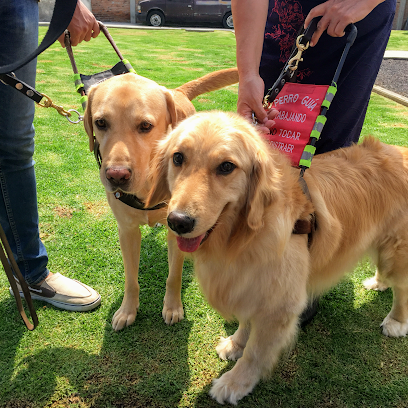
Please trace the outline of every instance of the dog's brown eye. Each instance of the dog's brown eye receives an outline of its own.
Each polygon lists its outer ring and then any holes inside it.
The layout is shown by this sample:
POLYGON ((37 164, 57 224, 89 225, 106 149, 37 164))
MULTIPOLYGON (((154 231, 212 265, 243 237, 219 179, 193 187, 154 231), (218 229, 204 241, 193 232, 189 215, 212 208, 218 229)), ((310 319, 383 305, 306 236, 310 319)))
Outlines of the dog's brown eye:
POLYGON ((105 120, 103 119, 97 119, 96 121, 95 119, 95 124, 97 128, 102 130, 105 129, 106 129, 107 125, 105 120))
POLYGON ((173 162, 175 166, 181 166, 183 162, 184 158, 183 154, 178 152, 175 152, 173 156, 173 162))
POLYGON ((217 173, 221 175, 227 175, 231 173, 237 167, 231 162, 224 162, 220 164, 217 169, 217 173))
POLYGON ((153 126, 150 122, 144 121, 140 124, 139 128, 140 132, 149 132, 153 127, 153 126))

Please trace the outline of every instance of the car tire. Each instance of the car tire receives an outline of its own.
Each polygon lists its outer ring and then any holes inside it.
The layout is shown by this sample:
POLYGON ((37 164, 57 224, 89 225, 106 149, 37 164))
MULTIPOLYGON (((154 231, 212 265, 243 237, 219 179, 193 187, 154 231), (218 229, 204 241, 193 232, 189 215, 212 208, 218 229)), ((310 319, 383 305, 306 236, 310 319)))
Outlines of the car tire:
POLYGON ((163 26, 165 22, 165 18, 164 14, 160 11, 150 11, 147 17, 147 23, 151 26, 158 27, 163 26))
POLYGON ((228 12, 224 15, 223 20, 223 27, 227 29, 232 29, 234 28, 233 21, 232 13, 230 12, 228 12))

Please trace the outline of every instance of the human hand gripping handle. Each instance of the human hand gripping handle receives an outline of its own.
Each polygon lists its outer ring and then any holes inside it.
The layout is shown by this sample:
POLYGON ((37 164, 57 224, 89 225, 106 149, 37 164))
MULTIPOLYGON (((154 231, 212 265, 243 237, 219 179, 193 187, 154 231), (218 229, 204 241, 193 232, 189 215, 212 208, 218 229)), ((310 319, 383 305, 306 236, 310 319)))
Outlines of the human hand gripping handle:
MULTIPOLYGON (((70 34, 70 41, 72 46, 76 46, 83 41, 89 41, 93 38, 96 38, 100 32, 100 28, 98 23, 95 17, 82 2, 79 0, 78 1, 74 14, 70 23, 67 28, 70 34)), ((65 34, 63 33, 58 40, 64 49, 65 47, 64 38, 65 40, 65 34)))
POLYGON ((275 125, 274 118, 278 112, 276 109, 269 110, 265 110, 262 103, 264 92, 264 83, 259 75, 254 75, 252 76, 240 78, 237 107, 237 112, 248 120, 253 122, 253 113, 257 119, 258 129, 264 133, 269 133, 271 128, 275 125))
POLYGON ((329 0, 313 8, 309 13, 304 22, 304 28, 308 27, 313 18, 321 16, 322 17, 319 22, 316 30, 310 42, 310 46, 315 46, 326 29, 329 36, 336 37, 342 37, 345 33, 345 29, 349 24, 358 22, 367 16, 376 6, 385 0, 329 0))

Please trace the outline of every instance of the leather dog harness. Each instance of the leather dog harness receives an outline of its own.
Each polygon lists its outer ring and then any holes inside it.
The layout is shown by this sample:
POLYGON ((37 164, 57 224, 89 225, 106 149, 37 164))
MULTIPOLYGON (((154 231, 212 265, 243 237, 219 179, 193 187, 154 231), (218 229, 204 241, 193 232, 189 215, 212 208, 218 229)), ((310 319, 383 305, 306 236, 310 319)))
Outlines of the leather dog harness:
MULTIPOLYGON (((299 219, 295 222, 292 234, 308 234, 308 247, 310 247, 312 242, 313 234, 317 227, 316 222, 316 218, 315 213, 311 213, 309 219, 299 219)), ((306 182, 301 175, 298 180, 303 192, 306 196, 309 201, 312 202, 310 193, 306 182)))

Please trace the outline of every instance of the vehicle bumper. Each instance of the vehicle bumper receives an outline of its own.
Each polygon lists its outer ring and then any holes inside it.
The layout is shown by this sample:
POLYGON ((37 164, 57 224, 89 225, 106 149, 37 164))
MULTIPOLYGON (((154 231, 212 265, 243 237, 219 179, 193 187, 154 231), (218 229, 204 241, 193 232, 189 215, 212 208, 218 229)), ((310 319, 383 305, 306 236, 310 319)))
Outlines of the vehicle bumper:
POLYGON ((136 21, 139 23, 146 23, 147 13, 145 12, 141 12, 136 14, 136 21))

